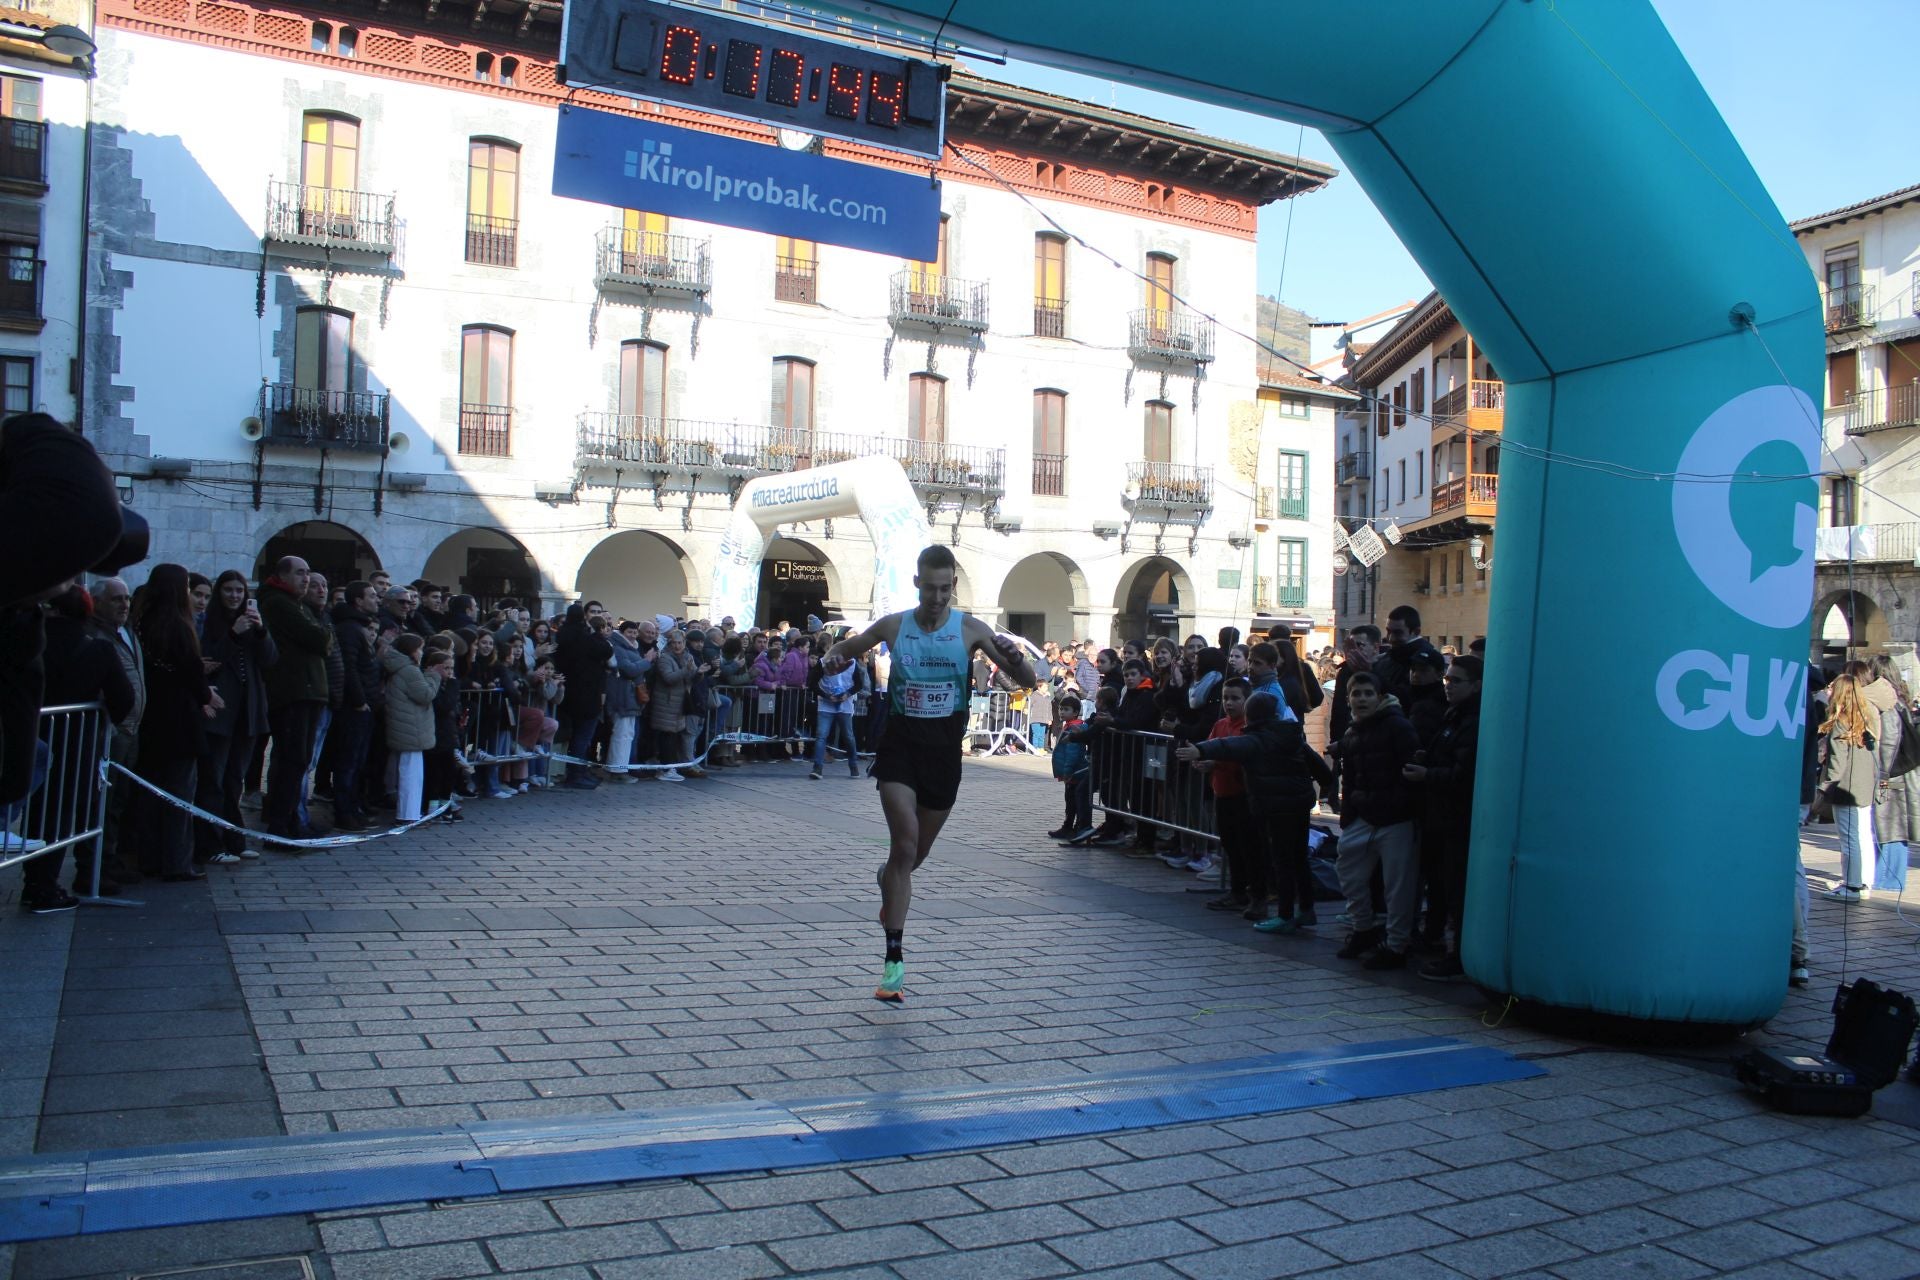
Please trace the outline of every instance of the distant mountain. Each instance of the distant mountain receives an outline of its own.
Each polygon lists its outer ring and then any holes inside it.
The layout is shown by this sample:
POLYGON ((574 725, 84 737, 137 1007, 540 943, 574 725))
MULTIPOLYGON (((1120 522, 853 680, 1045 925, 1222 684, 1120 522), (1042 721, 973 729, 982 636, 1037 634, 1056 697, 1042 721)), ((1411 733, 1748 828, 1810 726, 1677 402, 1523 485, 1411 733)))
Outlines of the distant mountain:
MULTIPOLYGON (((1310 356, 1310 317, 1305 313, 1281 303, 1275 298, 1258 297, 1257 332, 1261 341, 1302 365, 1308 364, 1310 356)), ((1299 374, 1299 368, 1262 350, 1256 352, 1258 377, 1263 382, 1271 380, 1271 375, 1276 372, 1299 374)))

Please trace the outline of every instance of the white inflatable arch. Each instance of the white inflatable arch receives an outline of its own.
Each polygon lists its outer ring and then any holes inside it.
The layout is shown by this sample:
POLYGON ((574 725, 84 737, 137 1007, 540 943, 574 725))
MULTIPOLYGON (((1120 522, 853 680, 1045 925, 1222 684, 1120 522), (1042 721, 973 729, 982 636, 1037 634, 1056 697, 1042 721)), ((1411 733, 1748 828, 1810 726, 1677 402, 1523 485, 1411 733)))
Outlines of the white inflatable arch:
POLYGON ((757 478, 742 487, 720 547, 711 582, 710 617, 733 616, 744 629, 756 615, 762 561, 768 543, 779 526, 802 521, 856 515, 863 521, 875 549, 872 610, 877 615, 915 607, 918 599, 913 583, 915 561, 932 539, 931 527, 899 462, 883 457, 866 457, 790 474, 757 478))

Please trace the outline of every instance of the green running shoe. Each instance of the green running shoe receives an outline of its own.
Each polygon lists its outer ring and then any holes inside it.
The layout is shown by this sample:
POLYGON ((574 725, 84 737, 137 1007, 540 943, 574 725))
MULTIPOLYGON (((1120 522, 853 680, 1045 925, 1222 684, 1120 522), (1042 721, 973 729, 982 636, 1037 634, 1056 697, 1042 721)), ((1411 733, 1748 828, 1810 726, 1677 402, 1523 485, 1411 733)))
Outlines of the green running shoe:
POLYGON ((883 967, 883 973, 881 981, 874 993, 874 998, 881 1001, 893 1003, 903 1003, 904 964, 900 961, 885 961, 883 967))

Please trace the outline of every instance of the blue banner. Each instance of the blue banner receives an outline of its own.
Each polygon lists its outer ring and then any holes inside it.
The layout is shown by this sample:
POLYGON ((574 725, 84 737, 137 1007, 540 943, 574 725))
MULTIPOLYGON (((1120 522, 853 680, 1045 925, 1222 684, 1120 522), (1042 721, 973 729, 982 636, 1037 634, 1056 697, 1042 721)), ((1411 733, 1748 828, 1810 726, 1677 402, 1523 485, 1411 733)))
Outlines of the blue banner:
POLYGON ((940 184, 929 178, 604 112, 563 105, 559 110, 553 183, 554 194, 624 209, 635 209, 926 261, 937 254, 940 184))

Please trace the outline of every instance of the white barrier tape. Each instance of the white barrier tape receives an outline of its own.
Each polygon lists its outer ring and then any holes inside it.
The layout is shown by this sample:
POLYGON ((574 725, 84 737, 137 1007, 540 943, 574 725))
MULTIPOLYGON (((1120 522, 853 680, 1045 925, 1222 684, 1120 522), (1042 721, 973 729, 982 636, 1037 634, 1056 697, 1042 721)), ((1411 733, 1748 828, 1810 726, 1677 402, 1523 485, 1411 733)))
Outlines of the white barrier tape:
POLYGON ((282 847, 319 849, 354 845, 401 834, 440 817, 454 807, 452 799, 445 801, 420 818, 382 831, 350 835, 309 838, 285 838, 234 824, 219 816, 208 812, 167 792, 119 763, 108 760, 102 762, 100 769, 103 784, 111 785, 108 770, 117 771, 154 795, 200 820, 220 828, 282 847))

